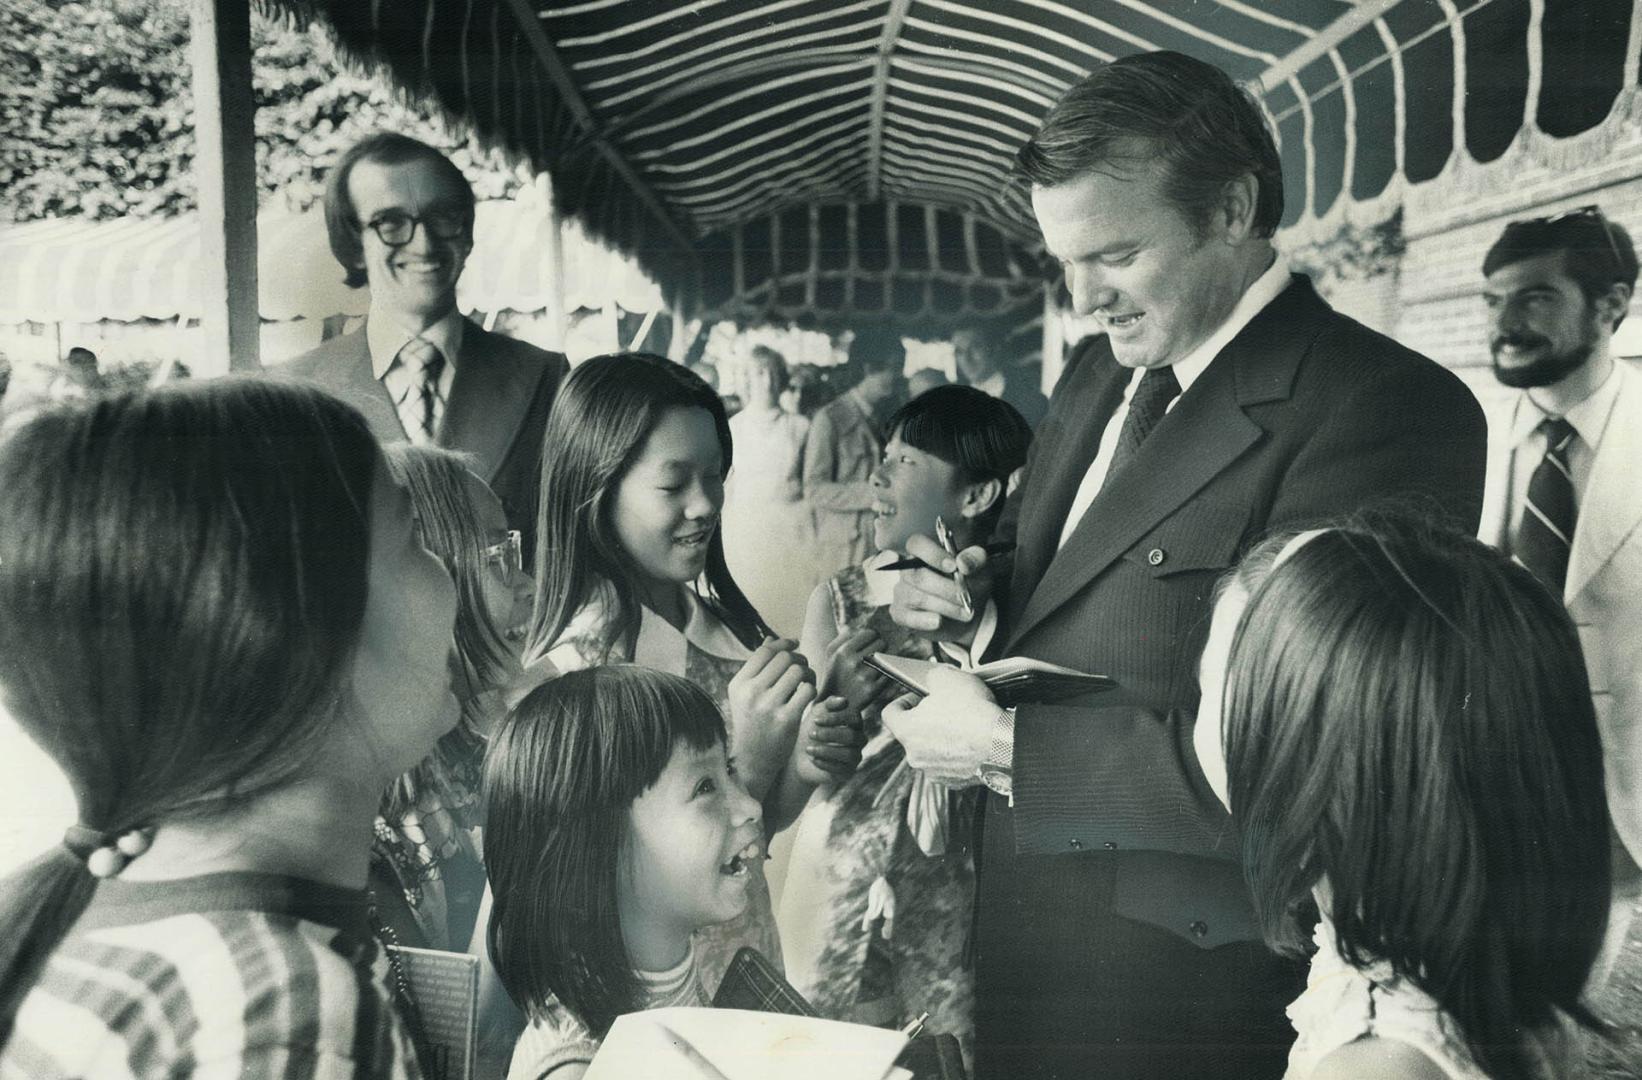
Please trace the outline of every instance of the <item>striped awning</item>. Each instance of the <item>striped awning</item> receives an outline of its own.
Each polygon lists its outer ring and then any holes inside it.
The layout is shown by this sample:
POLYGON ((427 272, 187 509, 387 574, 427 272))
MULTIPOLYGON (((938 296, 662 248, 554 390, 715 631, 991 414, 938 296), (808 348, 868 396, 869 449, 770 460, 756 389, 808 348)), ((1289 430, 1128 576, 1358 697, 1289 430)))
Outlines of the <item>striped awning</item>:
POLYGON ((882 283, 946 281, 963 299, 955 306, 920 297, 925 314, 965 311, 1001 287, 1008 302, 1025 301, 1006 275, 1033 264, 1038 240, 1027 200, 1010 178, 1011 157, 1058 94, 1093 68, 1128 53, 1163 48, 1182 50, 1219 65, 1257 93, 1278 132, 1288 192, 1286 226, 1303 236, 1389 214, 1408 190, 1456 168, 1493 168, 1506 178, 1522 154, 1551 163, 1600 155, 1635 106, 1642 23, 1631 0, 464 0, 264 0, 276 9, 329 22, 347 52, 384 68, 399 84, 467 120, 482 138, 554 175, 561 206, 650 268, 666 290, 706 308, 746 312, 855 311, 864 292, 801 264, 828 258, 855 270, 867 263, 848 227, 866 215, 921 223, 889 242, 897 269, 882 283), (963 241, 931 251, 928 237, 957 229, 1006 249, 1004 278, 977 269, 963 241), (720 253, 748 250, 750 231, 771 257, 732 262, 728 289, 720 253))
MULTIPOLYGON (((198 319, 202 290, 198 217, 190 214, 172 218, 93 223, 78 219, 40 222, 0 229, 0 323, 198 319)), ((369 304, 369 290, 348 289, 328 245, 323 215, 316 211, 298 215, 268 210, 258 219, 258 273, 261 316, 272 321, 364 314, 369 304)), ((474 250, 458 286, 458 305, 467 312, 536 311, 548 306, 550 283, 546 261, 550 220, 530 197, 482 202, 477 207, 474 250)), ((587 239, 579 224, 564 223, 565 309, 602 308, 613 299, 628 311, 651 311, 661 307, 660 290, 628 259, 587 239)))

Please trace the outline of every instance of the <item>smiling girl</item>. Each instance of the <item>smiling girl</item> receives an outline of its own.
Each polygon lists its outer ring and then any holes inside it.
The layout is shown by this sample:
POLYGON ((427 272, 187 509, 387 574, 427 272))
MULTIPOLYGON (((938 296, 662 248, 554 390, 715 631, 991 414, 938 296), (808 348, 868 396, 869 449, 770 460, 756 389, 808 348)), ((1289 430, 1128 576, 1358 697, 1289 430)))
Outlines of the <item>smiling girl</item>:
POLYGON ((806 655, 828 658, 820 689, 843 695, 871 733, 859 771, 840 785, 820 788, 802 818, 782 913, 792 979, 828 1017, 897 1025, 926 1010, 935 1029, 957 1035, 967 1048, 972 1021, 972 986, 961 959, 973 902, 973 868, 962 829, 952 825, 953 809, 968 811, 966 796, 902 767, 905 755, 890 734, 879 730, 878 711, 885 699, 884 683, 861 659, 875 650, 928 660, 937 654, 932 643, 893 623, 886 611, 897 575, 874 569, 898 558, 909 536, 935 534, 937 518, 948 525, 959 548, 986 542, 1001 514, 1010 476, 1024 464, 1032 432, 1015 408, 972 387, 942 385, 915 398, 892 416, 883 459, 871 476, 877 556, 833 576, 812 593, 802 642, 806 655))
MULTIPOLYGON (((799 766, 850 772, 859 754, 858 734, 833 711, 813 710, 802 743, 794 740, 815 692, 811 671, 792 641, 776 639, 728 571, 718 525, 732 453, 729 423, 719 396, 690 370, 656 355, 622 354, 594 357, 579 366, 561 389, 547 425, 541 492, 536 599, 526 663, 561 672, 624 660, 681 676, 703 688, 730 719, 730 741, 748 791, 762 803, 772 832, 796 816, 819 773, 800 772, 799 766)), ((760 858, 752 869, 749 911, 734 923, 704 932, 700 950, 703 976, 714 987, 739 946, 750 945, 778 964, 781 953, 760 858)))
POLYGON ((504 987, 530 1020, 510 1061, 509 1080, 577 1080, 617 1015, 647 1008, 708 1005, 692 935, 747 911, 764 848, 759 806, 743 786, 729 757, 723 720, 707 693, 683 678, 631 665, 615 665, 566 674, 535 689, 499 728, 486 762, 488 870, 496 900, 489 924, 489 949, 504 987))

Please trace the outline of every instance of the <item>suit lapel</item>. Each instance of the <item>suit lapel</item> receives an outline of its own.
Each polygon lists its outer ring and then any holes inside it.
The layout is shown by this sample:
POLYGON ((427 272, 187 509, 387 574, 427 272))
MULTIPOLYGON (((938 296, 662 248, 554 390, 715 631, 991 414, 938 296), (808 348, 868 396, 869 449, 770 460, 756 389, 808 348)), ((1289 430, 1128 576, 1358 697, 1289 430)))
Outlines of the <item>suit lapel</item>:
POLYGON ((480 473, 487 481, 494 480, 529 410, 536 389, 531 376, 540 373, 524 363, 483 328, 468 320, 464 326, 461 350, 438 440, 439 445, 462 450, 476 457, 480 473))
MULTIPOLYGON (((1150 529, 1186 502, 1263 437, 1264 431, 1244 412, 1247 406, 1288 398, 1302 355, 1313 337, 1317 320, 1328 311, 1307 279, 1298 277, 1227 345, 1151 433, 1122 472, 1109 478, 1062 548, 1055 553, 1010 630, 1011 642, 1017 641, 1098 576, 1150 529)), ((1055 517, 1055 538, 1066 512, 1055 517)))
POLYGON ((1087 360, 1089 367, 1075 387, 1067 386, 1066 423, 1045 426, 1047 437, 1036 453, 1029 501, 1022 506, 1017 543, 1011 624, 1015 624, 1033 589, 1055 557, 1062 526, 1077 491, 1097 453, 1101 437, 1114 411, 1121 405, 1123 393, 1132 373, 1116 363, 1102 338, 1100 352, 1087 360))
POLYGON ((358 330, 340 340, 338 362, 319 364, 313 371, 314 378, 360 409, 381 442, 404 441, 407 437, 397 410, 389 393, 374 375, 365 328, 361 326, 358 330))
POLYGON ((1619 361, 1615 376, 1622 381, 1586 486, 1575 531, 1565 589, 1565 600, 1571 602, 1615 553, 1642 525, 1642 471, 1636 464, 1642 460, 1642 379, 1619 361))

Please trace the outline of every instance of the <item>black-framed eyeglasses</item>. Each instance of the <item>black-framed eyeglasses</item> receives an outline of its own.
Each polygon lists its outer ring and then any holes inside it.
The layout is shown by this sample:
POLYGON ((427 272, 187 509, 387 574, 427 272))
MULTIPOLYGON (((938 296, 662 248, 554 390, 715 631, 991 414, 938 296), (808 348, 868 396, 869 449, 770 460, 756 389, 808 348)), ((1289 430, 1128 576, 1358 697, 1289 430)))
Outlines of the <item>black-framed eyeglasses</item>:
POLYGON ((422 225, 433 238, 446 241, 466 238, 470 232, 472 225, 471 215, 462 209, 435 209, 420 217, 400 210, 388 210, 378 214, 365 223, 364 227, 371 229, 384 244, 395 247, 410 244, 418 225, 422 225))
POLYGON ((484 549, 481 554, 487 567, 514 573, 521 572, 523 568, 522 555, 522 533, 518 530, 507 530, 505 539, 484 549))

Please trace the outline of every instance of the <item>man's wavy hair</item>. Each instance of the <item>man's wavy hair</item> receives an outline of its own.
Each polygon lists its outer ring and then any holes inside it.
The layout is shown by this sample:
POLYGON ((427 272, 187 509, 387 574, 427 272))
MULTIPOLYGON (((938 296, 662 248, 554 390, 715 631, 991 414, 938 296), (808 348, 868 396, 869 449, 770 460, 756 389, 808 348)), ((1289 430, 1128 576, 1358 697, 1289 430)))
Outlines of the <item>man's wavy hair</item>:
POLYGON ((1016 156, 1017 171, 1031 186, 1050 187, 1065 184, 1095 170, 1161 161, 1168 167, 1165 192, 1191 223, 1201 230, 1222 201, 1227 184, 1251 174, 1259 185, 1252 228, 1258 236, 1271 236, 1282 221, 1284 198, 1280 156, 1257 103, 1219 68, 1177 52, 1163 51, 1126 56, 1095 71, 1064 94, 1016 156))

